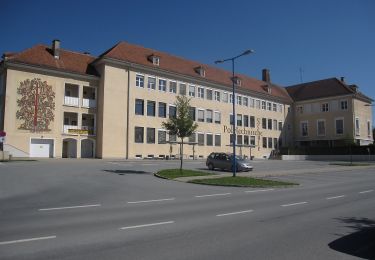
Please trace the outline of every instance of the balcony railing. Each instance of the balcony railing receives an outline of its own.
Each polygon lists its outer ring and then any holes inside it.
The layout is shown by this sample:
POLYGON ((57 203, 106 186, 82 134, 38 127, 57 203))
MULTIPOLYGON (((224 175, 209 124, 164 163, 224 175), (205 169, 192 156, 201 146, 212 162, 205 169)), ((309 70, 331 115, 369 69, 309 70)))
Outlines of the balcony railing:
POLYGON ((64 99, 64 105, 75 106, 77 106, 78 108, 79 104, 79 98, 77 97, 65 96, 64 99))
POLYGON ((96 106, 96 100, 94 99, 87 99, 83 98, 82 101, 82 107, 95 108, 96 106))
POLYGON ((63 133, 68 134, 77 134, 77 130, 79 129, 77 125, 64 125, 63 128, 63 133))
POLYGON ((79 135, 77 134, 84 135, 95 135, 95 127, 91 126, 83 126, 80 128, 79 126, 73 125, 64 125, 63 133, 68 134, 79 135))
POLYGON ((82 126, 82 128, 80 128, 84 131, 88 131, 86 133, 84 132, 81 134, 94 135, 95 135, 95 127, 91 126, 82 126))

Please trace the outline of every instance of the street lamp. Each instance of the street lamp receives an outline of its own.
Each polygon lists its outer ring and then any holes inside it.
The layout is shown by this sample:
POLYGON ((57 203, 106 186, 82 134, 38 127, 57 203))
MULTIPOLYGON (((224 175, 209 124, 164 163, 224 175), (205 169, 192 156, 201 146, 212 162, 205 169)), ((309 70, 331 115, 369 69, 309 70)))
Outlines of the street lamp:
POLYGON ((235 78, 234 65, 234 61, 238 58, 245 55, 249 55, 255 51, 250 49, 245 51, 241 54, 231 58, 220 60, 215 61, 215 64, 227 62, 225 61, 231 61, 232 63, 232 95, 233 115, 233 120, 232 124, 233 132, 233 152, 232 165, 233 177, 237 176, 236 175, 236 135, 235 128, 236 122, 235 103, 235 78))

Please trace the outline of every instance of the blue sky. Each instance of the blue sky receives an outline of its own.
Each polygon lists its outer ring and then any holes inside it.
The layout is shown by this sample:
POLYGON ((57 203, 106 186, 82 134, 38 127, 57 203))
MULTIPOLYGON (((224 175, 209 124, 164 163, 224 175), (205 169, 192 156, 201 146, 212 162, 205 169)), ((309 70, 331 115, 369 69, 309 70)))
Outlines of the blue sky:
MULTIPOLYGON (((240 58, 236 64, 236 71, 257 78, 261 78, 261 69, 268 68, 271 72, 271 81, 282 86, 297 84, 301 82, 301 68, 303 82, 343 76, 349 84, 357 84, 362 92, 375 99, 375 0, 294 0, 257 0, 207 1, 203 0, 115 1, 111 0, 95 1, 62 0, 58 1, 0 0, 1 19, 2 23, 0 46, 0 54, 9 51, 20 51, 39 43, 49 44, 55 38, 60 39, 63 48, 82 52, 87 51, 97 56, 121 40, 166 52, 189 59, 212 65, 215 60, 236 55, 247 49, 254 49, 257 53, 240 58)), ((219 66, 230 70, 230 63, 219 66)))

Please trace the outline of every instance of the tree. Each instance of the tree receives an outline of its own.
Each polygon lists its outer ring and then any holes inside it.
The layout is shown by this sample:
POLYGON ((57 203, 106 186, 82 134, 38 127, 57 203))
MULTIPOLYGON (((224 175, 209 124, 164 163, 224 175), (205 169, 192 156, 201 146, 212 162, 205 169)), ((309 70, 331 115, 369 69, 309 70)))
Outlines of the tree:
POLYGON ((183 152, 184 138, 189 137, 197 128, 199 124, 195 123, 190 113, 191 108, 190 104, 190 100, 185 96, 177 96, 175 104, 177 111, 177 117, 170 116, 166 122, 162 122, 162 127, 168 131, 170 135, 175 135, 181 139, 180 148, 180 170, 182 170, 183 160, 183 152))

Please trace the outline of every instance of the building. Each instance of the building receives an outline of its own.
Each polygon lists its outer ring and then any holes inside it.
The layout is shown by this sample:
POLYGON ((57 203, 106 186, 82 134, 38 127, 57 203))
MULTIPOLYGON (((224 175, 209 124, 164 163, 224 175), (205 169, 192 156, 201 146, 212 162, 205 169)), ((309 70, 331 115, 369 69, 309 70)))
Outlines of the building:
MULTIPOLYGON (((186 140, 190 144, 184 148, 184 158, 204 158, 213 151, 222 151, 231 152, 232 135, 232 80, 236 83, 236 117, 237 153, 258 158, 268 158, 272 152, 282 146, 309 145, 318 140, 311 134, 300 136, 299 126, 305 121, 312 122, 302 126, 311 133, 316 114, 296 114, 297 107, 319 102, 328 98, 334 107, 336 98, 347 98, 349 109, 339 112, 344 116, 345 128, 350 116, 358 117, 361 124, 371 119, 371 110, 361 104, 371 104, 371 99, 358 92, 353 93, 325 96, 325 91, 321 92, 322 97, 301 97, 303 86, 281 87, 271 82, 268 69, 262 71, 262 81, 238 73, 233 80, 231 72, 150 49, 124 42, 120 42, 98 57, 61 49, 59 40, 54 40, 51 46, 39 45, 18 53, 5 53, 0 67, 0 129, 7 133, 4 149, 15 156, 26 157, 67 157, 82 158, 87 157, 110 158, 156 158, 175 157, 179 152, 176 137, 169 135, 160 125, 168 117, 176 115, 175 99, 176 95, 185 95, 191 98, 191 115, 199 124, 196 133, 186 140)), ((319 116, 316 120, 325 119, 326 136, 321 140, 334 140, 330 133, 331 118, 319 116)), ((335 119, 341 117, 332 110, 325 113, 335 119)), ((359 135, 359 140, 369 140, 368 136, 359 135)))

